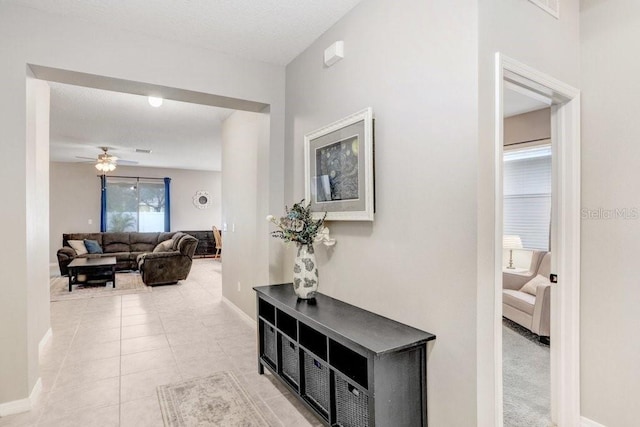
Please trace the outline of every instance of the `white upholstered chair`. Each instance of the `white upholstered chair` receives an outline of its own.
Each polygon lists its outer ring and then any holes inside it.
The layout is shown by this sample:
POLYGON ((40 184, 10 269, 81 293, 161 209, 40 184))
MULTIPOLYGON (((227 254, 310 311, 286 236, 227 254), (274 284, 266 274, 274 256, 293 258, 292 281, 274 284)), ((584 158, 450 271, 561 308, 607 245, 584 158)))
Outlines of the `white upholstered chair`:
POLYGON ((550 302, 551 284, 549 280, 551 256, 551 252, 539 252, 533 254, 531 269, 525 273, 513 273, 503 270, 503 316, 515 322, 541 337, 550 337, 550 302), (525 289, 525 285, 533 280, 532 284, 525 289), (538 274, 543 278, 537 278, 538 274))

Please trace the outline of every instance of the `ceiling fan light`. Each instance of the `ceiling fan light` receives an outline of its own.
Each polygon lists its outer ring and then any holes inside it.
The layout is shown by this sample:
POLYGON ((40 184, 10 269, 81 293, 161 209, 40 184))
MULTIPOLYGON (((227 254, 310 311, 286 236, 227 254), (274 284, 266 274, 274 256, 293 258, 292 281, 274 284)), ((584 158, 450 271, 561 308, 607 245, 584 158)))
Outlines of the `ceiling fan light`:
POLYGON ((163 103, 163 98, 159 97, 149 96, 148 99, 149 104, 154 107, 160 107, 163 103))
POLYGON ((116 169, 116 167, 115 163, 109 161, 101 160, 95 165, 96 169, 102 172, 110 172, 116 169))

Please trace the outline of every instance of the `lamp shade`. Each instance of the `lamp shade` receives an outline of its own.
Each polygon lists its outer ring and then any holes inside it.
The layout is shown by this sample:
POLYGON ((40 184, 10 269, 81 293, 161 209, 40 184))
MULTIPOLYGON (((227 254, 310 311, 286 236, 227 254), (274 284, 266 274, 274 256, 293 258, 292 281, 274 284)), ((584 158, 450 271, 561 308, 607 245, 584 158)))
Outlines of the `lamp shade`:
POLYGON ((523 245, 521 239, 519 235, 503 235, 503 248, 506 249, 522 249, 523 245))

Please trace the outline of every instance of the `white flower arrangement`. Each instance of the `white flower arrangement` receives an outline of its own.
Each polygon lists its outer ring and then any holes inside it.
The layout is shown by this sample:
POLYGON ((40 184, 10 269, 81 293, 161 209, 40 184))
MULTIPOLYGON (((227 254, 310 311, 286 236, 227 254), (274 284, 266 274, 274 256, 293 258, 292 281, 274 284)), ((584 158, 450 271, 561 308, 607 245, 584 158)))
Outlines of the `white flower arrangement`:
POLYGON ((310 203, 305 206, 303 200, 293 205, 291 209, 285 206, 286 215, 277 219, 274 215, 267 215, 266 220, 276 225, 279 229, 271 233, 273 237, 279 238, 287 242, 294 242, 300 245, 312 245, 315 243, 321 243, 327 246, 331 246, 335 245, 336 241, 330 237, 330 232, 328 227, 324 226, 324 219, 326 215, 321 219, 315 221, 312 217, 310 209, 310 203))

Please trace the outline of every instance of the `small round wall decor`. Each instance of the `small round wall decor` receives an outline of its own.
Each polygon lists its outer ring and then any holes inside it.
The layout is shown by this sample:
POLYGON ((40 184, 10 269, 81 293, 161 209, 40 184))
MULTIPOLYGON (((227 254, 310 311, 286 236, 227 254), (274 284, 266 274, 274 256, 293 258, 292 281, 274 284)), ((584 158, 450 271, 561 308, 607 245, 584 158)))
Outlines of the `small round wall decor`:
POLYGON ((207 191, 197 191, 193 197, 193 202, 196 207, 200 209, 205 209, 207 208, 212 204, 211 197, 207 191))

